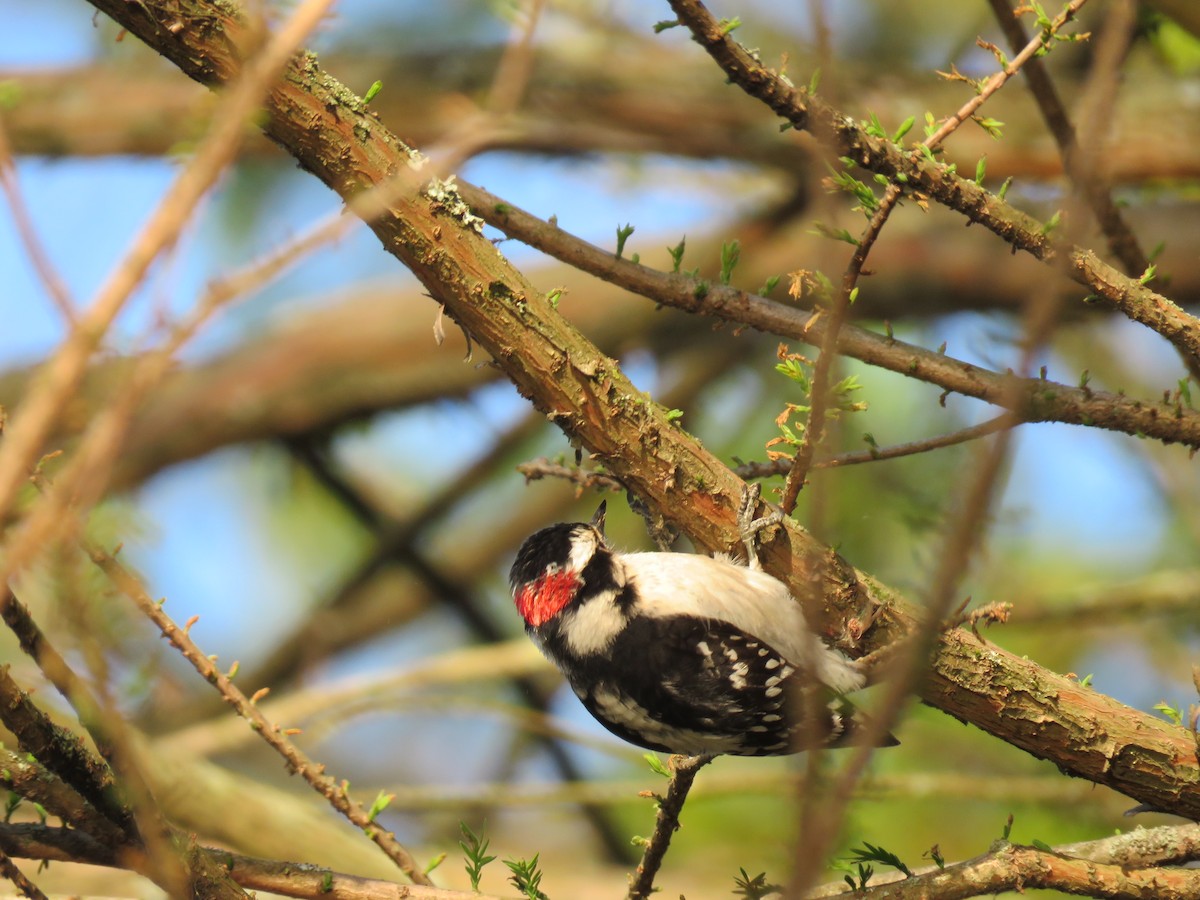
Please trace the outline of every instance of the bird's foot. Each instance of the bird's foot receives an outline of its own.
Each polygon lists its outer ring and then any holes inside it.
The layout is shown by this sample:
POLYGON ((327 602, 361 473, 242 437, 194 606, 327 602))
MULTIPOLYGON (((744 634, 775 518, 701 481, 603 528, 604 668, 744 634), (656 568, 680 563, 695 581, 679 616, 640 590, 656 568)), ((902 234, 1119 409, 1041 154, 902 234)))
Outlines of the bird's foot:
POLYGON ((738 516, 739 533, 746 550, 748 567, 757 570, 762 568, 758 553, 758 537, 763 530, 780 524, 785 516, 780 509, 771 509, 766 516, 759 518, 754 517, 760 499, 761 487, 757 482, 751 482, 746 485, 742 495, 738 516))

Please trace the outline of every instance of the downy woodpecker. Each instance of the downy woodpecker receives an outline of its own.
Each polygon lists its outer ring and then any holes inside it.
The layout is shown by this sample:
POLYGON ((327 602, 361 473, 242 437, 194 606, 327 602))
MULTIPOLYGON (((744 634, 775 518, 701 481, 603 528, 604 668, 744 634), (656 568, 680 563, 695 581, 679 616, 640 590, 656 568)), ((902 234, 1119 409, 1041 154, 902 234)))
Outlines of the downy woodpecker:
MULTIPOLYGON (((800 606, 783 583, 763 571, 754 545, 758 531, 781 520, 781 513, 755 520, 759 486, 753 484, 744 495, 739 520, 749 564, 742 566, 728 557, 656 552, 623 553, 608 546, 603 531, 604 503, 590 523, 562 523, 540 530, 524 541, 510 572, 514 601, 530 637, 559 669, 589 712, 612 733, 643 748, 684 755, 780 755, 820 746, 855 744, 864 727, 855 709, 840 696, 863 687, 865 678, 855 662, 821 642, 808 628, 800 606)), ((896 743, 889 734, 881 743, 896 743)))

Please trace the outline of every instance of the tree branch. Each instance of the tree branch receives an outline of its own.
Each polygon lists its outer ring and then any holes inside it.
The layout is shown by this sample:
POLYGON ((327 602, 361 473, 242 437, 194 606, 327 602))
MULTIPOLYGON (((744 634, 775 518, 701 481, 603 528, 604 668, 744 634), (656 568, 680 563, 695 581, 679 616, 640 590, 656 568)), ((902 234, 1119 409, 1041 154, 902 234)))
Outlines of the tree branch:
MULTIPOLYGON (((614 42, 600 55, 578 52, 579 46, 562 37, 535 48, 534 76, 525 105, 510 116, 487 149, 538 154, 652 154, 701 159, 733 159, 802 178, 813 162, 807 146, 779 138, 770 111, 708 81, 711 63, 683 47, 666 47, 660 39, 637 38, 630 53, 614 42)), ((42 70, 0 68, 0 80, 20 87, 6 95, 4 122, 15 156, 165 156, 203 131, 215 108, 214 97, 191 83, 114 61, 103 59, 83 67, 42 70)), ((461 125, 463 100, 485 94, 503 48, 477 45, 451 69, 437 65, 440 55, 397 46, 392 53, 329 53, 324 62, 348 84, 404 84, 405 90, 384 90, 370 105, 384 123, 404 123, 405 136, 416 146, 433 146, 461 125)), ((1120 184, 1200 178, 1200 120, 1171 114, 1187 101, 1187 80, 1145 70, 1139 71, 1136 93, 1125 94, 1111 111, 1115 142, 1108 153, 1111 178, 1120 184)), ((946 158, 965 172, 985 152, 992 170, 1038 181, 1059 179, 1063 166, 1058 149, 1040 142, 995 142, 981 130, 958 135, 946 158)), ((926 71, 890 67, 888 80, 872 85, 878 109, 946 109, 958 102, 962 87, 946 81, 931 82, 926 71)), ((1034 112, 1025 103, 1000 97, 995 115, 1014 133, 1029 134, 1037 128, 1034 112)), ((241 158, 280 158, 267 140, 251 138, 242 147, 241 158)), ((1063 88, 1070 95, 1076 86, 1068 81, 1063 88)))
POLYGON ((627 896, 631 900, 647 900, 654 891, 654 880, 669 847, 673 834, 680 827, 679 818, 698 771, 713 760, 713 756, 682 757, 674 756, 670 758, 671 775, 666 795, 658 799, 658 808, 653 835, 646 843, 642 860, 637 868, 627 896))
POLYGON ((672 9, 732 81, 798 128, 810 131, 820 140, 831 140, 835 152, 861 167, 924 194, 989 229, 1010 244, 1044 262, 1061 265, 1071 278, 1105 299, 1131 319, 1149 327, 1176 346, 1185 356, 1200 360, 1200 321, 1166 298, 1101 261, 1092 251, 1056 240, 1048 226, 1023 213, 969 179, 962 178, 941 164, 904 151, 898 144, 868 135, 856 122, 827 105, 823 100, 765 68, 755 57, 737 43, 699 0, 671 0, 672 9))
MULTIPOLYGON (((1200 893, 1200 871, 1170 865, 1200 857, 1200 832, 1194 824, 1180 828, 1167 827, 1146 831, 1141 830, 1100 841, 1048 849, 1006 843, 980 857, 957 864, 921 870, 906 878, 899 876, 885 884, 869 884, 853 896, 865 900, 959 900, 1011 890, 1021 892, 1030 888, 1050 889, 1070 894, 1125 900, 1157 900, 1192 897, 1200 893), (1148 844, 1158 844, 1162 852, 1145 852, 1148 844)), ((810 893, 811 899, 844 895, 845 883, 837 883, 810 893)))
MULTIPOLYGON (((1154 437, 1166 443, 1181 442, 1190 447, 1200 447, 1200 413, 1184 405, 1179 398, 1146 401, 1083 387, 1075 388, 1043 378, 1026 378, 996 372, 847 323, 839 330, 838 351, 852 358, 939 386, 943 389, 1012 409, 1023 422, 1056 421, 1154 437)), ((460 184, 460 190, 485 221, 527 244, 611 282, 664 305, 733 322, 819 346, 828 326, 819 315, 703 279, 665 273, 622 259, 561 230, 474 185, 460 184)))
MULTIPOLYGON (((1108 241, 1110 251, 1124 266, 1126 274, 1136 277, 1148 267, 1149 261, 1113 199, 1107 185, 1093 177, 1093 173, 1080 171, 1078 145, 1074 128, 1059 94, 1042 59, 1034 57, 1025 64, 1023 72, 1042 117, 1058 146, 1064 169, 1073 186, 1083 197, 1096 217, 1108 241)), ((989 0, 993 13, 1011 48, 1015 51, 1027 43, 1028 39, 1024 28, 1008 0, 989 0)))
POLYGON ((293 743, 279 725, 268 720, 254 704, 258 696, 249 699, 232 682, 231 677, 216 666, 215 659, 204 655, 187 634, 190 625, 180 628, 149 596, 135 577, 112 556, 90 545, 86 551, 97 567, 107 575, 115 587, 123 593, 157 626, 164 636, 251 726, 286 761, 289 772, 299 775, 349 821, 360 828, 415 884, 430 885, 430 880, 405 847, 398 842, 393 834, 378 826, 361 806, 350 798, 345 784, 339 786, 325 771, 325 767, 314 763, 293 743))
POLYGON ((19 892, 31 900, 48 900, 45 894, 18 869, 7 854, 0 848, 0 876, 12 882, 19 892))
POLYGON ((92 756, 77 736, 55 725, 12 678, 7 664, 0 667, 0 721, 16 736, 20 749, 36 758, 43 766, 52 771, 125 835, 137 835, 134 819, 120 798, 112 772, 104 762, 92 756))
MULTIPOLYGON (((492 895, 392 882, 344 874, 322 867, 250 857, 224 850, 193 845, 189 852, 192 861, 209 870, 225 873, 235 883, 247 889, 309 900, 403 900, 499 900, 492 895)), ((70 861, 110 867, 125 867, 128 863, 118 850, 98 842, 86 834, 70 829, 30 824, 5 824, 0 824, 0 851, 11 856, 51 861, 70 861)))

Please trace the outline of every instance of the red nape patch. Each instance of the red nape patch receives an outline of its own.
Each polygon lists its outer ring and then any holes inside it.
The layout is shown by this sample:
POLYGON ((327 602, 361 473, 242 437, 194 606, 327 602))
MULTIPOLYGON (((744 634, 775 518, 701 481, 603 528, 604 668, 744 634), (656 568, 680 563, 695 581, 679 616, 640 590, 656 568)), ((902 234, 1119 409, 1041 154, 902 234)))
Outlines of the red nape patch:
POLYGON ((518 611, 529 625, 538 627, 556 616, 574 597, 580 585, 577 574, 567 571, 561 571, 552 574, 548 574, 534 581, 523 585, 514 599, 518 611))

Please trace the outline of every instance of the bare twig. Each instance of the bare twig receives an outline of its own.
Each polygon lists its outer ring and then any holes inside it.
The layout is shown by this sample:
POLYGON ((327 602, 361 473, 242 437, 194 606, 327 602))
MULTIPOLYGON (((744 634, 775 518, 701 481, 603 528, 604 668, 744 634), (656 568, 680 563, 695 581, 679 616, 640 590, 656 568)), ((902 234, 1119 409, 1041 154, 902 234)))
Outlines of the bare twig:
POLYGON ((391 834, 375 824, 365 810, 349 797, 345 789, 324 773, 324 767, 314 763, 287 738, 280 726, 268 720, 254 704, 256 698, 247 698, 199 647, 188 637, 187 628, 180 628, 145 591, 138 579, 111 555, 94 546, 88 546, 87 551, 92 560, 129 599, 151 620, 206 681, 212 684, 234 708, 288 764, 289 771, 299 775, 348 820, 363 830, 405 873, 415 884, 430 885, 430 881, 409 853, 391 834))
MULTIPOLYGON (((1148 267, 1149 261, 1105 184, 1093 178, 1081 178, 1078 163, 1079 146, 1069 116, 1045 65, 1039 57, 1027 61, 1023 71, 1042 116, 1058 146, 1065 172, 1089 204, 1109 243, 1109 249, 1122 264, 1127 275, 1138 276, 1148 267)), ((1023 26, 1007 0, 988 0, 994 15, 1014 52, 1028 40, 1023 26)))
POLYGON ((500 116, 510 114, 516 111, 528 86, 534 64, 533 37, 546 0, 528 0, 524 9, 517 11, 518 21, 514 26, 512 37, 505 47, 496 69, 486 106, 489 113, 500 116))
POLYGON ((1071 278, 1087 287, 1130 318, 1154 330, 1187 355, 1200 357, 1200 321, 1160 294, 1099 260, 1095 254, 1058 237, 1049 223, 1038 223, 970 180, 932 161, 915 158, 891 141, 877 138, 816 96, 765 68, 758 59, 735 41, 725 26, 714 18, 699 0, 671 0, 671 7, 691 31, 695 40, 711 55, 732 81, 798 128, 809 130, 820 139, 825 137, 839 155, 849 157, 866 170, 894 179, 983 225, 1019 249, 1044 262, 1061 265, 1071 278))
POLYGON ((27 255, 51 300, 69 326, 74 326, 76 319, 76 309, 68 288, 56 269, 38 235, 21 192, 17 171, 13 161, 6 128, 0 117, 0 187, 5 195, 12 213, 14 225, 27 255))
MULTIPOLYGON (((1075 388, 1043 378, 1024 378, 979 367, 944 353, 932 351, 846 323, 841 330, 837 349, 844 355, 936 385, 950 391, 998 405, 1014 403, 1014 396, 1008 385, 1015 385, 1020 422, 1057 421, 1155 437, 1160 440, 1200 447, 1200 414, 1183 404, 1140 400, 1095 390, 1075 388)), ((531 246, 594 275, 661 304, 738 323, 819 346, 827 324, 802 310, 720 284, 663 272, 622 259, 556 227, 480 188, 460 183, 460 192, 488 223, 531 246)))
MULTIPOLYGON (((835 468, 907 457, 972 441, 1012 426, 1011 417, 1003 415, 978 424, 940 435, 886 447, 873 447, 867 450, 851 451, 835 455, 817 458, 812 464, 813 469, 835 468)), ((735 467, 734 471, 743 479, 765 478, 786 473, 790 467, 790 461, 782 459, 768 462, 751 462, 735 467)))
MULTIPOLYGON (((68 337, 35 378, 20 409, 7 429, 0 451, 0 520, 7 518, 17 492, 58 416, 82 377, 87 363, 111 324, 160 252, 174 242, 206 193, 231 160, 246 134, 246 122, 255 113, 272 81, 323 16, 332 0, 305 0, 258 56, 248 63, 238 83, 227 92, 210 131, 130 247, 68 337)), ((13 571, 14 561, 6 558, 0 582, 13 571)))
POLYGON ((31 900, 48 900, 45 894, 22 873, 4 851, 0 848, 0 875, 13 883, 20 893, 31 900))
POLYGON ((587 490, 600 490, 612 492, 621 492, 625 487, 617 480, 610 476, 576 467, 554 463, 543 456, 525 463, 518 464, 515 469, 525 477, 526 483, 544 478, 558 478, 574 483, 577 487, 577 493, 587 490))
POLYGON ((680 827, 679 817, 698 771, 713 760, 713 756, 680 757, 675 755, 668 760, 672 773, 666 795, 659 800, 654 832, 646 844, 642 860, 635 872, 627 897, 631 900, 647 900, 654 891, 653 883, 675 831, 680 827))

